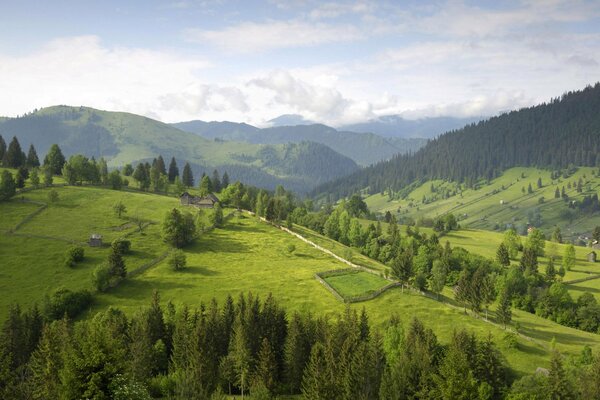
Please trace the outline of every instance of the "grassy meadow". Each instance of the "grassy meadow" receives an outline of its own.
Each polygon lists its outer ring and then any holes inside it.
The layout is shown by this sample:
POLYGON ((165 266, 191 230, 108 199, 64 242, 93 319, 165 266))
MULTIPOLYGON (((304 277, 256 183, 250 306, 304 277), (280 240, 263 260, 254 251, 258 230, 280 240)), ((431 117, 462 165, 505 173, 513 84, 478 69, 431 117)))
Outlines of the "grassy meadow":
MULTIPOLYGON (((106 259, 109 249, 85 247, 86 259, 74 268, 63 266, 64 254, 73 243, 85 243, 91 233, 101 233, 106 243, 125 234, 132 243, 132 253, 125 258, 128 270, 133 271, 169 250, 160 238, 160 222, 167 210, 179 206, 177 198, 140 193, 110 190, 88 187, 55 187, 60 199, 37 214, 13 233, 9 233, 19 222, 39 209, 39 205, 26 201, 47 202, 49 189, 33 190, 0 205, 0 247, 3 261, 0 271, 0 318, 5 318, 8 304, 18 302, 25 307, 41 301, 59 287, 91 289, 91 274, 95 267, 106 259), (113 213, 112 204, 120 200, 127 206, 127 212, 121 220, 113 213), (136 214, 149 224, 141 233, 128 218, 136 214)), ((85 318, 111 306, 118 307, 131 314, 148 304, 153 290, 159 290, 163 303, 186 304, 198 306, 214 297, 221 302, 230 294, 235 297, 241 292, 253 292, 263 297, 271 293, 290 311, 296 310, 334 317, 346 307, 314 278, 315 273, 335 269, 349 268, 345 264, 280 230, 249 216, 237 214, 227 220, 223 228, 205 232, 191 245, 185 248, 188 267, 182 271, 172 271, 165 260, 105 293, 96 294, 94 306, 80 317, 85 318), (289 244, 294 244, 295 250, 289 251, 289 244)), ((513 369, 518 374, 530 373, 539 366, 548 367, 551 341, 555 340, 557 348, 569 354, 578 354, 586 343, 600 352, 600 336, 565 327, 527 313, 515 310, 513 314, 523 334, 534 339, 519 338, 517 348, 508 346, 503 328, 467 314, 448 298, 441 302, 411 291, 394 288, 372 300, 350 305, 357 310, 365 307, 374 326, 381 328, 393 313, 407 324, 416 316, 433 329, 443 343, 447 343, 455 329, 466 328, 480 335, 492 335, 513 369)), ((387 281, 376 275, 386 267, 361 255, 356 251, 303 228, 294 227, 299 233, 342 256, 350 256, 352 261, 375 270, 376 274, 363 272, 343 276, 328 282, 345 293, 358 295, 383 286, 387 281)), ((465 230, 449 234, 443 239, 485 255, 493 254, 502 236, 491 232, 465 230)), ((578 263, 572 272, 594 269, 583 261, 584 254, 578 249, 578 263)), ((205 219, 209 212, 205 211, 201 217, 205 219)))

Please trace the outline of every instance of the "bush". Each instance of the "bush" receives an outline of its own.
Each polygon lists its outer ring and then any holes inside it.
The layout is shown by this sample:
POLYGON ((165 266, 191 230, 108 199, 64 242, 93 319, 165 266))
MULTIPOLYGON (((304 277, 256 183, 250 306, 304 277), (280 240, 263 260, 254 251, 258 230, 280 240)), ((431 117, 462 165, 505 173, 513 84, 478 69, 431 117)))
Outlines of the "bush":
POLYGON ((88 290, 72 291, 64 288, 58 290, 49 298, 47 298, 44 308, 44 312, 47 318, 51 320, 57 320, 62 318, 66 314, 70 319, 75 317, 92 303, 93 299, 92 295, 88 290))
POLYGON ((72 268, 77 264, 75 263, 82 261, 84 258, 84 249, 79 246, 75 246, 70 248, 67 252, 65 262, 65 266, 72 268))
POLYGON ((94 270, 93 275, 93 282, 94 286, 98 291, 103 292, 109 288, 111 279, 110 268, 105 264, 99 266, 94 270))
POLYGON ((53 189, 48 194, 48 198, 49 202, 54 203, 56 203, 59 199, 59 195, 57 191, 53 189))
POLYGON ((294 252, 296 250, 296 246, 293 244, 288 244, 287 246, 287 250, 290 254, 294 252))
POLYGON ((185 268, 187 263, 185 253, 181 250, 175 250, 171 255, 168 260, 168 264, 173 270, 177 271, 181 270, 185 268))
POLYGON ((129 240, 121 239, 115 239, 111 244, 111 245, 115 252, 116 252, 121 255, 125 255, 130 253, 131 247, 131 243, 129 240))

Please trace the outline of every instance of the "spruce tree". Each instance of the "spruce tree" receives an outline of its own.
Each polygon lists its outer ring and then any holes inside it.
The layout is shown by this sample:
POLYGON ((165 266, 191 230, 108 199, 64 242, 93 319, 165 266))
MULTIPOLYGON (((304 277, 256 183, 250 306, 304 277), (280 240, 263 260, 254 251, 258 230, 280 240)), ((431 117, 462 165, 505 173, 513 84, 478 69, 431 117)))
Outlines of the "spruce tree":
POLYGON ((1 135, 0 136, 0 165, 2 165, 2 161, 6 152, 7 147, 6 143, 1 135))
POLYGON ((560 192, 558 187, 557 186, 555 192, 554 197, 556 198, 560 198, 560 192))
POLYGON ((155 166, 161 175, 166 175, 167 173, 165 163, 163 158, 162 155, 159 155, 157 159, 156 164, 155 166))
POLYGON ((448 270, 445 262, 439 259, 433 261, 431 273, 431 279, 430 286, 431 290, 435 293, 438 299, 446 283, 448 270))
POLYGON ((505 244, 501 243, 498 248, 496 254, 496 261, 502 265, 505 266, 509 266, 510 264, 510 259, 508 250, 505 244))
POLYGON ((277 366, 276 360, 268 340, 267 338, 263 338, 259 353, 258 352, 256 367, 253 375, 253 387, 263 387, 269 391, 267 392, 273 393, 276 384, 277 366))
POLYGON ((17 168, 25 164, 26 158, 16 137, 13 138, 9 145, 7 150, 4 155, 2 162, 4 167, 13 168, 17 168))
POLYGON ((183 170, 182 177, 182 183, 187 187, 193 187, 194 185, 194 180, 193 175, 190 164, 186 162, 186 163, 183 170))
POLYGON ((574 246, 570 243, 565 249, 564 254, 562 260, 562 265, 566 271, 570 271, 571 269, 574 265, 576 261, 576 254, 574 246))
POLYGON ((8 170, 4 170, 0 176, 0 201, 8 200, 16 194, 16 183, 12 174, 8 170))
POLYGON ((497 310, 496 309, 496 314, 499 322, 503 324, 504 330, 506 327, 510 322, 512 318, 511 303, 511 294, 509 289, 505 287, 501 290, 500 297, 497 310))
POLYGON ((222 188, 221 187, 221 182, 219 174, 217 170, 215 169, 213 172, 211 181, 213 186, 213 191, 216 192, 220 192, 222 188))
POLYGON ((174 183, 176 178, 179 177, 179 169, 178 169, 176 161, 174 157, 173 156, 170 162, 168 173, 168 178, 170 183, 174 183))
POLYGON ((125 278, 127 273, 126 265, 120 252, 115 246, 112 246, 108 258, 108 266, 110 273, 110 275, 116 277, 125 278))
POLYGON ((35 168, 40 166, 40 164, 38 156, 33 144, 31 144, 28 151, 27 159, 26 164, 28 168, 35 168))
POLYGON ((228 187, 230 183, 229 178, 229 176, 227 172, 225 172, 222 177, 221 184, 221 188, 224 189, 228 187))
POLYGON ((199 187, 200 194, 201 196, 205 196, 213 192, 213 186, 210 178, 206 175, 202 177, 199 187))
POLYGON ((44 159, 44 166, 48 166, 53 175, 62 175, 62 169, 66 161, 64 156, 60 148, 57 144, 53 144, 50 148, 47 154, 44 159))
POLYGON ((553 350, 551 358, 546 391, 547 389, 548 399, 570 399, 574 398, 574 393, 572 385, 563 366, 562 356, 557 350, 553 350))

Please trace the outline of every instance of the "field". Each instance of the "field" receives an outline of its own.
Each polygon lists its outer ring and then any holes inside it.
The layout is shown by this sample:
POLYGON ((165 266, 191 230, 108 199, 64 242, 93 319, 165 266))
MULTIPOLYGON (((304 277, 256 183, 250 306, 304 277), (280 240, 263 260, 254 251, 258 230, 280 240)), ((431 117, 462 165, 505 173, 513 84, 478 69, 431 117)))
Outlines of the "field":
POLYGON ((576 239, 581 235, 589 234, 594 227, 600 224, 600 216, 596 215, 591 218, 585 215, 578 215, 571 210, 563 200, 555 198, 555 190, 564 186, 567 194, 572 200, 580 199, 585 195, 597 193, 600 188, 600 178, 596 176, 597 168, 580 168, 572 175, 567 178, 551 179, 549 171, 532 168, 513 168, 504 172, 502 176, 491 181, 487 184, 483 183, 476 189, 468 189, 456 183, 437 180, 425 182, 407 194, 403 199, 390 201, 388 194, 376 194, 368 197, 366 201, 371 211, 384 212, 397 212, 400 217, 412 219, 416 221, 422 218, 434 218, 451 212, 460 220, 460 224, 464 227, 492 230, 504 230, 509 224, 521 229, 526 228, 528 223, 533 223, 539 213, 540 218, 535 222, 549 235, 557 225, 561 228, 564 238, 576 239), (580 178, 583 183, 583 193, 577 193, 576 186, 580 178), (537 187, 538 178, 542 179, 542 188, 537 187), (533 192, 528 194, 527 187, 531 185, 533 192), (443 193, 451 193, 448 198, 443 193))
POLYGON ((374 274, 362 271, 337 275, 328 276, 323 278, 329 285, 344 297, 355 297, 371 293, 389 284, 390 282, 379 276, 374 274))
MULTIPOLYGON (((132 243, 133 253, 125 258, 129 272, 139 268, 168 251, 168 247, 160 240, 159 223, 170 208, 179 206, 176 198, 139 193, 106 190, 88 187, 56 187, 60 201, 49 205, 12 233, 7 232, 42 206, 30 202, 46 202, 48 189, 34 190, 1 205, 0 242, 3 258, 0 280, 0 317, 4 319, 8 304, 18 301, 23 307, 38 302, 58 288, 91 288, 91 274, 94 268, 105 260, 108 248, 93 249, 85 246, 86 260, 72 269, 63 266, 64 253, 73 242, 84 243, 92 232, 102 234, 106 242, 125 234, 132 243), (111 207, 119 199, 129 208, 126 217, 118 219, 111 207), (137 214, 149 224, 141 234, 128 218, 137 214)), ((214 297, 221 302, 230 294, 235 297, 241 292, 252 292, 264 297, 271 293, 290 311, 310 312, 335 318, 347 306, 335 298, 313 275, 318 272, 349 267, 287 233, 244 214, 237 214, 228 220, 223 228, 204 233, 193 245, 185 248, 188 265, 186 270, 175 272, 163 261, 105 293, 95 295, 95 304, 80 318, 85 318, 111 306, 118 307, 131 314, 148 304, 153 290, 159 290, 163 303, 198 305, 214 297), (295 244, 295 250, 289 252, 289 244, 295 244)), ((365 307, 374 326, 379 328, 395 313, 406 325, 416 316, 433 329, 443 343, 447 343, 454 329, 466 328, 482 336, 490 334, 498 344, 514 371, 519 374, 529 373, 539 366, 548 367, 550 343, 554 338, 557 348, 568 354, 578 354, 586 343, 600 352, 600 336, 564 327, 524 312, 514 311, 513 315, 525 337, 520 338, 518 348, 509 348, 504 339, 505 331, 497 325, 464 313, 447 298, 442 302, 411 291, 393 288, 372 300, 349 306, 358 310, 365 307)), ((386 281, 374 274, 361 272, 334 279, 331 283, 345 293, 361 293, 381 287, 386 281)), ((484 238, 480 231, 459 231, 445 237, 455 245, 470 245, 484 253, 494 251, 500 236, 493 233, 484 238), (476 236, 482 241, 473 243, 476 236)), ((295 227, 297 231, 342 256, 349 255, 357 263, 381 272, 384 266, 315 233, 295 227)), ((586 268, 578 252, 578 270, 586 268)))

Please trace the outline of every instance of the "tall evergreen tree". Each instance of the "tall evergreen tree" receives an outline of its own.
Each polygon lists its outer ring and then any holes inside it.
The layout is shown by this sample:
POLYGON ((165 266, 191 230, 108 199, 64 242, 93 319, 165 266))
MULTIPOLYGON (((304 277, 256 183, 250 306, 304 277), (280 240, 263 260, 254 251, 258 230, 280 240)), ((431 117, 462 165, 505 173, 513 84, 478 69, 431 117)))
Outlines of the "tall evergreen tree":
POLYGON ((213 191, 218 192, 220 192, 222 188, 221 187, 221 182, 219 174, 219 172, 215 169, 213 172, 211 181, 213 186, 213 191))
POLYGON ((213 185, 210 179, 210 178, 206 175, 202 177, 199 187, 200 194, 201 196, 205 196, 213 192, 213 185))
POLYGON ((6 152, 7 146, 5 141, 1 135, 0 136, 0 166, 6 152))
POLYGON ((193 187, 194 185, 194 180, 193 175, 190 164, 186 162, 186 163, 183 170, 182 177, 182 183, 187 187, 193 187))
POLYGON ((505 266, 509 266, 510 264, 510 259, 508 250, 504 243, 501 243, 498 248, 496 254, 496 261, 502 265, 505 266))
POLYGON ((15 195, 16 191, 16 183, 12 174, 7 170, 3 170, 0 176, 0 201, 8 200, 15 195))
POLYGON ((228 187, 230 183, 229 176, 227 172, 224 172, 221 183, 221 188, 224 189, 228 187))
POLYGON ((159 155, 156 162, 156 165, 155 165, 157 169, 161 175, 166 175, 167 173, 165 163, 163 158, 162 155, 159 155))
POLYGON ((557 350, 553 350, 551 358, 547 384, 547 390, 548 398, 553 400, 574 399, 574 393, 572 385, 563 367, 562 356, 557 350))
POLYGON ((4 155, 2 162, 4 167, 13 168, 17 168, 25 164, 26 158, 16 137, 13 137, 4 155))
POLYGON ((501 290, 499 303, 496 312, 499 322, 502 323, 505 330, 508 323, 509 324, 512 318, 511 305, 511 294, 509 289, 506 287, 501 290))
POLYGON ((44 159, 44 165, 49 167, 53 175, 62 175, 62 169, 66 161, 66 160, 60 148, 57 144, 53 144, 50 148, 47 154, 44 159))
POLYGON ((30 144, 30 146, 28 152, 26 164, 28 168, 35 168, 40 166, 40 164, 38 156, 33 144, 30 144))
POLYGON ((175 179, 180 176, 179 175, 179 171, 175 158, 176 157, 172 157, 171 161, 170 161, 168 173, 168 178, 170 183, 174 183, 175 179))

